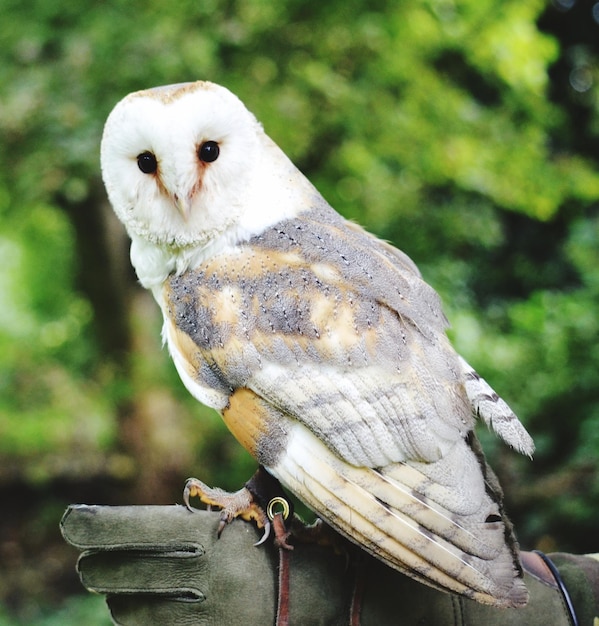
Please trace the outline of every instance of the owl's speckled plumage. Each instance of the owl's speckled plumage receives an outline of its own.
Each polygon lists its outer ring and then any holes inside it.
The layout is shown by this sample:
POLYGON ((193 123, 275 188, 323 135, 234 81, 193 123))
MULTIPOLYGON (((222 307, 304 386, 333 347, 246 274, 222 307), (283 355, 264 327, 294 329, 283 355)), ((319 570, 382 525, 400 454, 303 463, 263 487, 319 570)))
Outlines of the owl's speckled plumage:
POLYGON ((531 455, 533 442, 510 409, 450 346, 439 299, 406 255, 338 215, 267 136, 238 99, 222 87, 202 82, 137 92, 118 104, 107 122, 102 145, 103 174, 111 202, 132 238, 132 259, 142 283, 153 291, 165 315, 164 336, 182 381, 197 399, 219 411, 230 430, 264 467, 336 529, 390 565, 426 583, 498 606, 520 606, 527 598, 510 523, 503 512, 501 490, 483 455, 472 429, 478 415, 518 451, 531 455), (221 152, 214 162, 201 162, 201 145, 216 141, 221 152), (156 172, 142 173, 136 158, 147 151, 156 156, 156 172))

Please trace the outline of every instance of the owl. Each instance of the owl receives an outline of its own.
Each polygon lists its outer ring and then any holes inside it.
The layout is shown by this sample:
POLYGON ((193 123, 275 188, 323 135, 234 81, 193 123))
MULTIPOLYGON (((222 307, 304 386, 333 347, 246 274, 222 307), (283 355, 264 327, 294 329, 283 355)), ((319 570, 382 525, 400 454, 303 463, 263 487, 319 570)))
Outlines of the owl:
POLYGON ((152 292, 164 315, 163 338, 184 385, 197 400, 219 412, 230 431, 260 464, 332 528, 390 566, 426 584, 498 607, 517 607, 527 603, 517 545, 503 507, 501 489, 482 452, 473 428, 478 417, 520 453, 531 456, 534 442, 508 406, 453 349, 445 333, 448 325, 437 296, 407 255, 339 215, 269 137, 239 99, 224 87, 202 81, 154 88, 130 94, 117 104, 106 121, 101 147, 102 174, 110 201, 131 239, 131 260, 141 284, 152 292))

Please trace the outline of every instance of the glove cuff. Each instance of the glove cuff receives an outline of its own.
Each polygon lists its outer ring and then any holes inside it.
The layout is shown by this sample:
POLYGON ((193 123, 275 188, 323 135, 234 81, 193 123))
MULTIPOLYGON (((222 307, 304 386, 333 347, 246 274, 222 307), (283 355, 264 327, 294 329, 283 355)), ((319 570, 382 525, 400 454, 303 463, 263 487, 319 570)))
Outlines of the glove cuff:
POLYGON ((578 555, 562 553, 552 553, 548 557, 559 574, 565 592, 568 596, 574 613, 572 619, 573 626, 582 626, 586 624, 599 624, 599 555, 578 555))

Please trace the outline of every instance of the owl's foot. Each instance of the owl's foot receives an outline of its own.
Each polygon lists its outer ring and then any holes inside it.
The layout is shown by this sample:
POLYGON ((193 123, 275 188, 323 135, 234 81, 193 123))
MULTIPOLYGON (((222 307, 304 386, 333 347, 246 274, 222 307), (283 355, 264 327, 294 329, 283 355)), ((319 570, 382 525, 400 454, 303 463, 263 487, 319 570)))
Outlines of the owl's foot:
MULTIPOLYGON (((222 510, 217 535, 220 537, 225 527, 238 517, 246 521, 254 521, 259 528, 264 528, 264 534, 256 545, 264 543, 270 535, 273 520, 276 516, 279 522, 282 515, 285 520, 293 513, 291 504, 285 495, 278 481, 260 467, 254 475, 243 488, 233 493, 227 492, 219 488, 212 488, 196 478, 189 478, 186 482, 182 499, 189 510, 194 511, 189 502, 191 497, 197 497, 210 508, 217 507, 222 510)), ((277 546, 289 549, 294 549, 287 541, 289 534, 282 523, 275 523, 274 527, 275 531, 275 542, 277 546)))
POLYGON ((314 545, 331 551, 336 555, 344 558, 347 567, 355 553, 359 551, 356 546, 346 539, 320 518, 317 518, 313 523, 309 524, 304 523, 296 515, 290 527, 290 532, 296 544, 303 544, 314 545))
POLYGON ((322 547, 333 549, 336 553, 346 553, 348 542, 325 522, 318 517, 313 523, 309 524, 302 523, 293 525, 293 535, 300 543, 313 544, 322 547))
POLYGON ((197 497, 210 508, 215 507, 222 509, 217 534, 220 538, 225 526, 238 517, 247 521, 255 521, 258 527, 265 529, 264 535, 258 543, 262 543, 270 535, 270 522, 266 514, 261 507, 256 504, 249 490, 245 487, 233 493, 227 492, 219 488, 212 488, 196 478, 189 478, 186 482, 183 495, 183 500, 187 508, 191 511, 190 498, 197 497))

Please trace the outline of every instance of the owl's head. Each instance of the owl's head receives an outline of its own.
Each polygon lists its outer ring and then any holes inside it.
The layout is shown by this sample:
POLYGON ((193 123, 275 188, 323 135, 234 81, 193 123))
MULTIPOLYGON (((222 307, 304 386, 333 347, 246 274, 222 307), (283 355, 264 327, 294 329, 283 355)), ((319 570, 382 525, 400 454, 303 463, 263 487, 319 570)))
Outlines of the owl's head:
POLYGON ((244 200, 255 192, 254 179, 263 177, 256 172, 264 167, 263 160, 266 138, 259 123, 238 98, 226 89, 214 84, 200 81, 150 89, 130 94, 118 103, 109 116, 105 126, 101 147, 102 171, 105 185, 113 208, 131 235, 162 247, 181 248, 203 245, 230 227, 245 209, 244 200))

